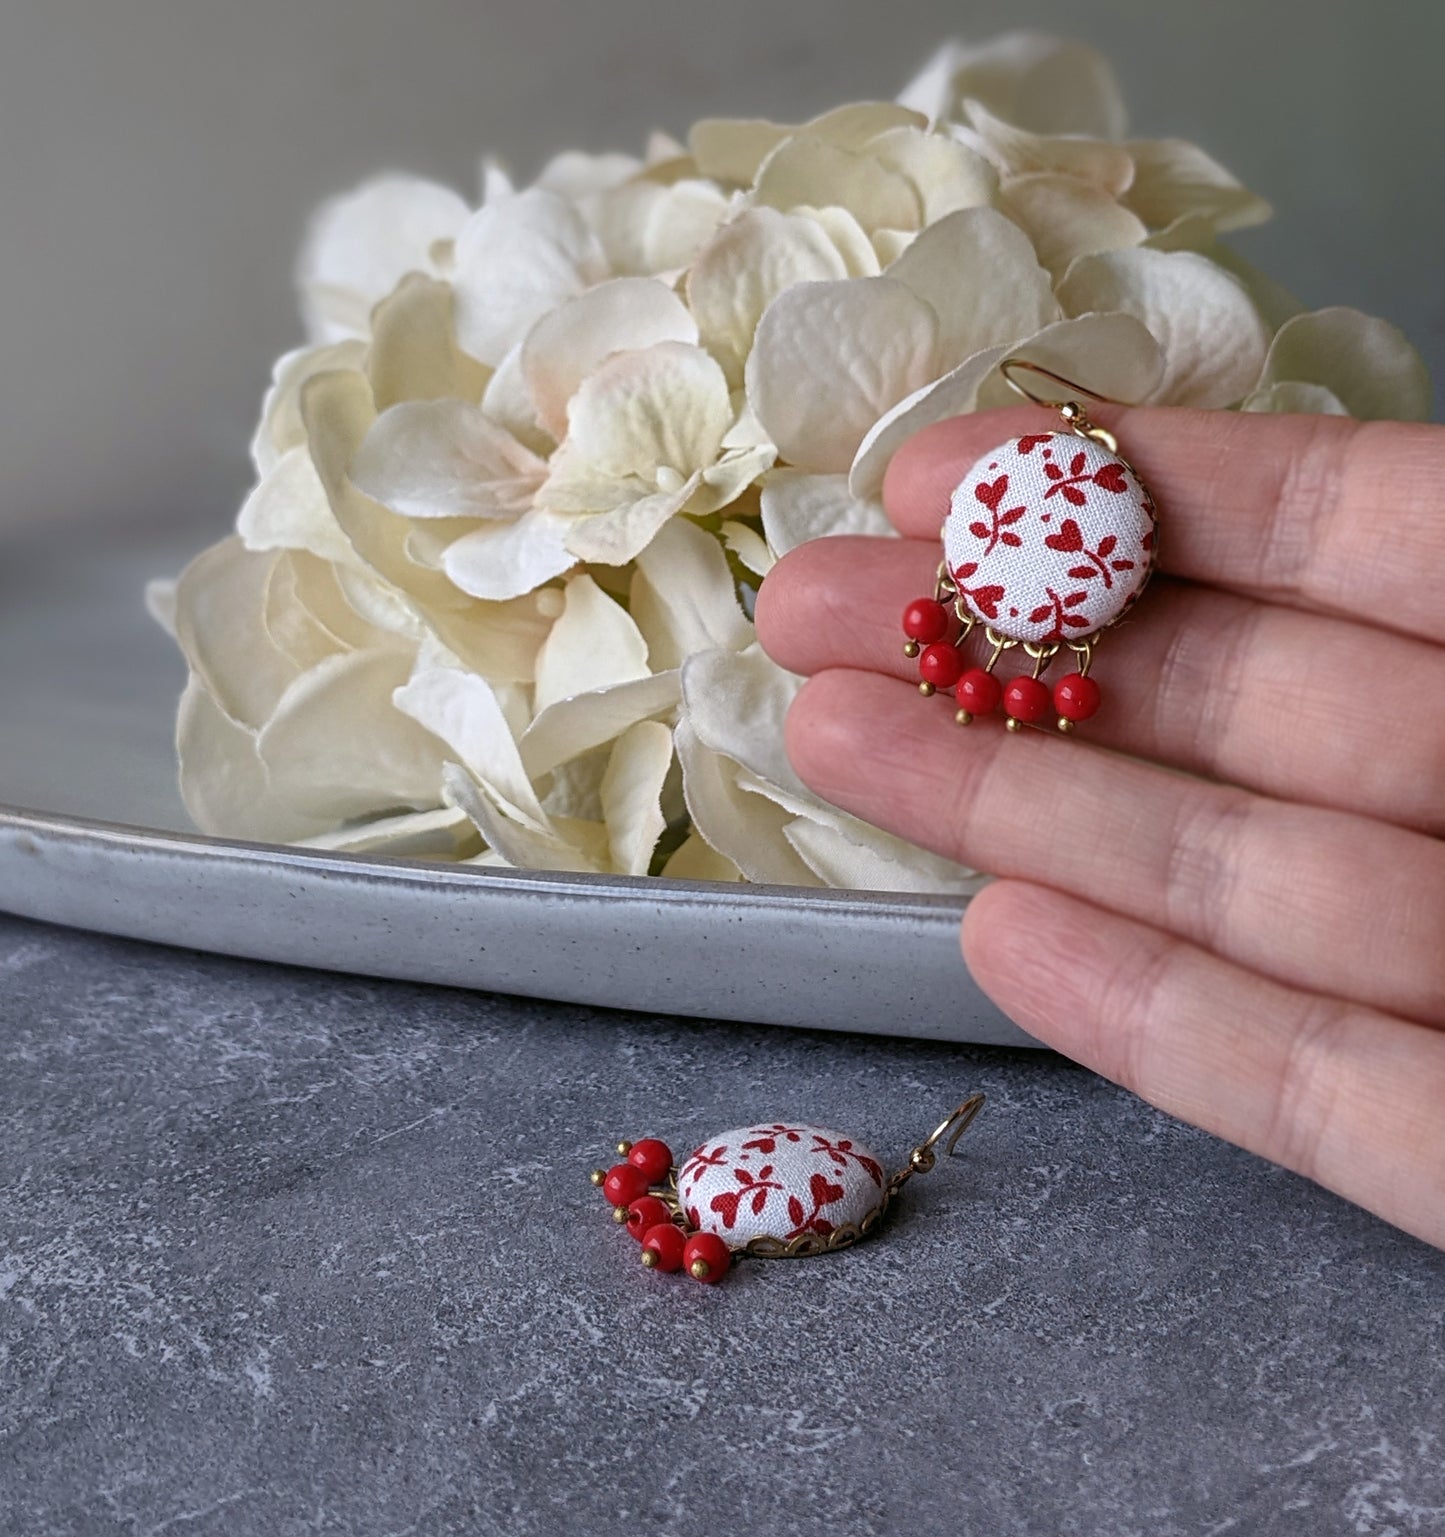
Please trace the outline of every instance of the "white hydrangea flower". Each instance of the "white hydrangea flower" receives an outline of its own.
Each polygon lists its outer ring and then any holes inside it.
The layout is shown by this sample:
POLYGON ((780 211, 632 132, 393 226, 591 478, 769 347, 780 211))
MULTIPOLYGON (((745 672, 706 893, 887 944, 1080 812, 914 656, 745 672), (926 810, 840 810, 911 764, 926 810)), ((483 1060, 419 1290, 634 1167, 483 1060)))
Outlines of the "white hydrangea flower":
POLYGON ((1269 215, 1267 205, 1194 144, 1131 139, 1111 67, 1087 45, 1017 32, 980 46, 944 45, 896 101, 846 104, 800 124, 718 119, 695 123, 684 143, 655 134, 640 155, 562 152, 522 188, 494 161, 483 164, 480 206, 420 178, 382 176, 325 205, 314 218, 296 269, 311 344, 279 360, 252 447, 256 478, 235 532, 150 596, 191 668, 177 723, 183 794, 199 827, 229 836, 554 870, 966 893, 980 877, 858 822, 808 793, 784 759, 781 721, 799 685, 760 652, 748 616, 751 594, 780 555, 818 536, 890 532, 879 497, 891 455, 922 426, 1007 400, 995 365, 1012 350, 1124 400, 1209 407, 1423 418, 1430 387, 1417 354, 1394 327, 1346 309, 1309 312, 1219 240, 1269 215))

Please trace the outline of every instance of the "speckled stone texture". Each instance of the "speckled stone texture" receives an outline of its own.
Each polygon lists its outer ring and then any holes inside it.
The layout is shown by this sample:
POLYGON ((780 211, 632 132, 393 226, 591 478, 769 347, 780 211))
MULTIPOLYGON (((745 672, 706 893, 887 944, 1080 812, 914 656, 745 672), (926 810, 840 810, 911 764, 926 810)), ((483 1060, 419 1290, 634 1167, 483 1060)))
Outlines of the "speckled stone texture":
POLYGON ((1445 1258, 1328 1195, 1164 1118, 1088 1074, 1046 1055, 646 1018, 298 972, 156 949, 0 919, 0 1528, 4 1533, 272 1537, 296 1534, 677 1534, 1164 1537, 1202 1533, 1410 1533, 1445 1531, 1445 1258), (657 1134, 683 1145, 746 1119, 801 1116, 854 1133, 892 1161, 976 1086, 991 1102, 952 1160, 912 1184, 884 1236, 837 1257, 746 1265, 716 1289, 645 1273, 584 1177, 619 1135, 657 1134))

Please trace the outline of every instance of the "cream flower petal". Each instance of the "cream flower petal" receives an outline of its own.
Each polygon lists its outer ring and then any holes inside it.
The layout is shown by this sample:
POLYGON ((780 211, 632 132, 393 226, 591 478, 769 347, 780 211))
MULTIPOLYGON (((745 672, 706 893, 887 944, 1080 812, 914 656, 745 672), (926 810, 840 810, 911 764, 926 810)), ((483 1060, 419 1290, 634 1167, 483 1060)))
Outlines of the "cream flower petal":
MULTIPOLYGON (((275 563, 265 595, 262 622, 270 641, 302 672, 341 651, 354 648, 332 630, 312 610, 307 600, 334 568, 304 552, 283 552, 275 563)), ((355 633, 374 644, 387 645, 390 637, 367 631, 365 625, 355 623, 355 633)), ((333 596, 340 598, 333 579, 331 586, 333 596)), ((344 611, 344 602, 337 604, 344 611)))
POLYGON ((492 155, 484 155, 479 167, 479 181, 482 205, 494 203, 516 194, 517 190, 513 178, 504 164, 492 155))
POLYGON ((495 685, 532 682, 537 655, 561 606, 561 594, 552 588, 542 588, 509 600, 478 602, 441 629, 447 645, 458 662, 488 678, 495 685))
POLYGON ((410 605, 426 609, 434 625, 438 616, 465 606, 465 599, 445 576, 416 563, 407 553, 407 538, 414 525, 357 489, 348 472, 376 416, 370 386, 363 374, 331 370, 310 379, 302 389, 302 408, 312 459, 335 517, 362 561, 378 576, 402 593, 410 605))
POLYGON ((727 560, 717 540, 685 517, 669 521, 639 555, 629 594, 630 613, 647 644, 647 664, 655 671, 677 668, 692 653, 716 648, 741 649, 752 640, 752 628, 738 602, 727 560))
POLYGON ((264 842, 286 842, 306 838, 331 826, 335 819, 302 816, 272 796, 265 768, 257 751, 255 730, 236 723, 217 703, 193 674, 181 698, 177 722, 177 743, 180 793, 190 819, 206 834, 264 842))
POLYGON ((674 730, 674 745, 682 767, 686 805, 696 831, 720 857, 735 866, 748 881, 787 886, 817 886, 820 879, 792 848, 783 835, 792 815, 764 796, 741 790, 738 763, 706 746, 685 719, 674 730))
MULTIPOLYGON (((1431 384, 1423 359, 1402 333, 1387 321, 1344 307, 1332 307, 1294 317, 1281 326, 1271 342, 1256 394, 1284 383, 1324 386, 1353 418, 1428 421, 1432 404, 1431 384)), ((1292 402, 1269 407, 1276 410, 1318 409, 1296 404, 1307 397, 1297 392, 1281 392, 1274 400, 1292 402)), ((1248 404, 1247 409, 1260 409, 1259 404, 1248 404)))
POLYGON ((664 879, 698 882, 736 882, 742 879, 741 873, 734 863, 716 851, 697 832, 691 832, 667 861, 661 872, 664 879))
POLYGON ((915 391, 882 415, 863 439, 845 482, 850 495, 865 505, 881 495, 888 464, 900 446, 922 428, 952 416, 969 413, 977 408, 979 390, 1009 347, 995 345, 976 353, 940 378, 915 391))
POLYGON ((1041 172, 1062 172, 1095 184, 1113 196, 1120 197, 1130 186, 1135 175, 1132 157, 1124 146, 1098 139, 1045 135, 1027 131, 993 115, 977 100, 967 102, 967 118, 990 158, 1009 176, 1041 172))
POLYGON ((788 710, 803 681, 779 668, 756 643, 741 651, 714 651, 697 654, 686 660, 682 673, 684 716, 705 746, 729 757, 762 780, 795 796, 809 797, 786 757, 783 726, 788 710))
POLYGON ((639 629, 621 605, 604 593, 590 576, 583 573, 569 578, 565 590, 565 606, 538 655, 535 672, 535 711, 539 714, 555 701, 648 675, 648 646, 639 629))
POLYGON ((865 152, 855 152, 801 133, 780 143, 760 168, 753 196, 759 204, 787 210, 799 205, 834 204, 847 208, 868 232, 882 228, 917 229, 922 221, 921 199, 909 181, 865 152))
MULTIPOLYGON (((1063 376, 1084 382, 1104 395, 1129 404, 1147 401, 1156 394, 1166 365, 1160 345, 1141 320, 1120 311, 1089 314, 1059 321, 1017 344, 1010 350, 1063 376)), ((1017 404, 1018 399, 997 370, 988 377, 980 389, 975 409, 1017 404)))
POLYGON ((759 206, 744 212, 721 228, 699 255, 687 278, 687 300, 709 350, 722 361, 733 385, 741 381, 743 365, 752 346, 755 331, 762 314, 779 294, 796 283, 842 278, 848 275, 843 259, 824 229, 813 219, 759 206))
MULTIPOLYGON (((290 551, 276 569, 278 578, 284 568, 290 576, 288 598, 332 638, 332 650, 400 645, 410 649, 427 634, 397 593, 357 566, 342 566, 302 551, 290 551), (387 622, 378 625, 372 615, 383 603, 387 622), (366 593, 368 601, 357 604, 357 592, 366 593), (385 594, 381 605, 375 601, 376 594, 385 594)), ((278 582, 274 579, 268 598, 268 616, 276 606, 278 582)))
POLYGON ((746 186, 752 183, 762 162, 773 149, 794 130, 786 126, 758 119, 702 119, 693 124, 688 136, 688 148, 700 172, 722 183, 746 186))
POLYGON ((250 551, 297 549, 308 551, 322 559, 345 564, 356 561, 354 550, 336 520, 307 448, 303 444, 286 450, 248 496, 238 516, 237 531, 250 551))
POLYGON ((797 467, 823 472, 846 471, 870 426, 895 403, 934 376, 939 322, 933 309, 905 285, 889 277, 801 284, 783 293, 764 313, 746 369, 747 400, 778 448, 780 457, 797 467))
POLYGON ((667 824, 661 808, 662 790, 673 760, 672 732, 664 723, 646 720, 631 727, 618 738, 601 784, 601 800, 613 868, 624 875, 644 876, 649 873, 652 857, 667 824))
POLYGON ((1012 178, 1003 188, 999 207, 1024 230, 1033 243, 1039 261, 1056 279, 1062 277, 1076 257, 1138 245, 1149 235, 1143 221, 1098 185, 1060 173, 1038 173, 1012 178))
POLYGON ((688 512, 701 516, 705 516, 732 505, 777 459, 777 450, 771 443, 725 453, 717 461, 700 472, 700 484, 685 504, 688 512))
POLYGON ((923 232, 887 271, 887 277, 903 284, 931 305, 939 318, 938 361, 950 367, 986 348, 1029 335, 1060 316, 1048 273, 1039 266, 1031 242, 1015 223, 993 208, 971 208, 949 215, 923 232))
POLYGON ((513 867, 580 873, 601 873, 606 867, 608 856, 606 830, 602 824, 550 820, 539 826, 515 820, 493 798, 488 785, 478 783, 460 765, 446 764, 442 772, 442 791, 447 802, 463 810, 478 828, 497 858, 484 861, 513 867))
POLYGON ((455 331, 453 290, 447 282, 413 274, 376 307, 372 321, 372 339, 365 367, 378 413, 398 402, 452 397, 476 402, 487 384, 487 370, 458 347, 455 331))
POLYGON ((478 210, 467 222, 457 238, 455 286, 457 335, 464 349, 483 362, 496 367, 541 316, 608 275, 601 246, 580 215, 567 201, 543 189, 530 189, 478 210))
POLYGON ((679 700, 679 676, 676 670, 654 674, 556 701, 538 714, 520 738, 519 747, 528 773, 536 780, 585 753, 611 741, 640 720, 672 713, 679 700))
POLYGON ((148 616, 173 639, 176 639, 177 597, 177 580, 173 578, 153 578, 146 583, 144 590, 144 603, 148 616))
POLYGON ((826 886, 844 889, 972 896, 988 878, 851 817, 825 813, 798 817, 784 829, 784 836, 826 886))
POLYGON ((566 448, 604 476, 638 475, 652 481, 661 466, 684 476, 713 461, 732 419, 727 383, 719 364, 700 348, 677 342, 663 342, 642 350, 616 355, 595 371, 573 397, 568 413, 569 430, 566 448))
POLYGON ((347 652, 329 658, 294 681, 259 734, 258 745, 273 793, 300 814, 333 823, 405 807, 420 809, 437 805, 443 749, 439 740, 392 706, 393 692, 405 682, 410 664, 406 654, 396 651, 347 652))
POLYGON ((879 419, 861 444, 847 481, 853 497, 879 497, 889 461, 905 441, 923 428, 956 415, 1014 402, 995 366, 1007 352, 1014 352, 1066 376, 1086 381, 1104 394, 1130 403, 1150 399, 1163 373, 1163 355, 1146 327, 1131 315, 1117 313, 1088 315, 1054 322, 1028 339, 977 353, 946 375, 912 394, 879 419))
POLYGON ((430 732, 477 779, 487 784, 494 798, 512 818, 541 828, 547 820, 525 768, 497 692, 482 678, 458 669, 437 667, 420 670, 394 690, 394 708, 430 732))
POLYGON ((847 476, 840 474, 822 475, 782 468, 768 475, 762 490, 762 522, 769 549, 778 557, 815 538, 837 535, 887 536, 894 532, 880 502, 850 492, 847 476))
POLYGON ((665 167, 679 161, 690 160, 686 146, 665 130, 654 129, 649 132, 644 151, 644 160, 648 168, 665 167))
POLYGON ((1071 313, 1120 310, 1140 318, 1161 345, 1165 358, 1165 373, 1152 398, 1156 404, 1220 407, 1235 404, 1247 394, 1259 376, 1270 338, 1243 285, 1208 259, 1191 252, 1163 252, 1140 248, 1079 258, 1059 288, 1059 298, 1071 313))
POLYGON ((765 159, 783 140, 803 135, 855 151, 880 134, 899 126, 925 126, 920 115, 899 104, 861 101, 835 108, 800 126, 783 125, 756 119, 704 119, 695 123, 689 133, 688 146, 701 174, 721 182, 747 186, 754 182, 765 159))
POLYGON ((1215 232, 1256 225, 1271 218, 1270 204, 1250 191, 1200 147, 1179 139, 1129 141, 1125 146, 1135 164, 1135 178, 1122 200, 1150 229, 1162 229, 1187 216, 1204 219, 1215 232))
POLYGON ((579 559, 601 565, 622 565, 635 558, 651 541, 660 529, 682 509, 701 482, 700 474, 695 474, 676 491, 657 492, 620 502, 607 512, 582 516, 575 520, 568 535, 568 549, 579 559))
POLYGON ((1330 415, 1348 417, 1351 413, 1337 396, 1325 386, 1297 381, 1283 381, 1254 390, 1240 405, 1240 410, 1252 413, 1330 415))
POLYGON ((868 277, 880 274, 881 264, 869 235, 847 209, 835 206, 819 207, 807 203, 791 210, 795 215, 808 218, 823 230, 842 260, 846 277, 868 277))
POLYGON ((845 103, 825 111, 802 125, 799 131, 811 137, 824 140, 850 150, 860 150, 874 142, 879 136, 897 128, 923 128, 927 126, 921 115, 896 102, 866 101, 845 103))
POLYGON ((199 554, 178 579, 176 601, 176 634, 188 662, 218 706, 239 725, 260 728, 298 674, 297 666, 271 639, 264 626, 267 593, 280 557, 279 552, 253 553, 246 550, 239 538, 231 537, 199 554))
POLYGON ((382 412, 367 433, 349 469, 353 483, 365 495, 409 518, 515 519, 529 509, 546 475, 546 465, 476 406, 454 399, 404 401, 382 412))
POLYGON ((996 169, 977 152, 948 135, 926 132, 912 126, 888 130, 868 143, 867 154, 910 183, 921 205, 923 225, 929 225, 957 210, 990 205, 997 194, 999 179, 996 169))
POLYGON ((314 340, 326 343, 368 334, 371 309, 410 271, 431 271, 430 249, 435 242, 457 237, 471 213, 464 201, 450 189, 416 177, 382 176, 322 205, 312 220, 298 260, 296 279, 308 328, 314 340))
POLYGON ((258 476, 266 476, 290 449, 306 445, 307 435, 300 408, 301 387, 314 375, 333 370, 358 370, 363 366, 367 351, 366 343, 357 339, 348 339, 333 344, 299 349, 285 354, 275 365, 272 382, 264 400, 261 418, 251 445, 251 457, 258 476))
POLYGON ((736 210, 735 201, 710 182, 693 179, 682 179, 662 188, 661 195, 650 202, 644 222, 642 252, 646 272, 657 274, 681 274, 724 221, 736 210))
POLYGON ((508 352, 489 379, 482 397, 482 409, 486 415, 504 427, 522 444, 540 457, 548 457, 556 447, 556 437, 540 424, 523 369, 522 361, 525 342, 520 342, 508 352))
POLYGON ((958 116, 964 99, 980 100, 990 112, 1022 128, 1041 134, 1083 134, 1105 139, 1121 139, 1126 128, 1126 111, 1112 66, 1101 52, 1078 41, 1016 30, 971 47, 955 40, 942 45, 899 96, 899 102, 933 119, 958 116))
POLYGON ((536 507, 511 523, 486 523, 460 538, 446 550, 442 564, 447 578, 465 594, 494 601, 518 598, 569 570, 577 561, 565 543, 576 519, 536 507))
POLYGON ((533 185, 575 202, 591 194, 611 189, 628 181, 642 169, 642 162, 634 156, 613 152, 594 154, 573 150, 561 152, 548 161, 533 185))
POLYGON ((776 557, 761 533, 752 525, 732 520, 722 523, 719 531, 726 547, 746 570, 760 578, 765 578, 776 563, 776 557))
POLYGON ((523 344, 521 363, 539 421, 555 437, 561 439, 567 431, 567 407, 585 378, 614 353, 642 349, 663 341, 697 343, 699 326, 677 295, 666 285, 652 278, 618 278, 601 284, 564 303, 536 323, 523 344))
POLYGON ((470 857, 478 851, 478 839, 475 827, 462 811, 451 807, 391 815, 351 824, 311 837, 296 840, 303 846, 321 850, 362 854, 383 854, 390 858, 454 860, 470 857))

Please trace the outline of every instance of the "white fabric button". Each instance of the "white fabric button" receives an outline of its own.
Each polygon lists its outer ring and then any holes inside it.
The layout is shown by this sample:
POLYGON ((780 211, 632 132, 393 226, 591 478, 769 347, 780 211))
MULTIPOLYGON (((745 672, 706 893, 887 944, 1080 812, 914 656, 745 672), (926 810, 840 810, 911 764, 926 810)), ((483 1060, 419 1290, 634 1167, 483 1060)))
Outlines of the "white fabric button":
POLYGON ((954 491, 943 534, 945 561, 967 610, 1001 634, 1018 641, 1047 642, 1083 638, 1117 619, 1140 593, 1154 562, 1156 525, 1152 500, 1130 467, 1100 443, 1068 433, 1033 434, 1001 444, 974 464, 954 491))
POLYGON ((787 1242, 806 1233, 825 1237, 838 1227, 857 1224, 882 1203, 886 1177, 879 1162, 864 1146, 835 1132, 809 1125, 770 1123, 736 1129, 718 1135, 691 1154, 678 1173, 678 1197, 690 1229, 714 1233, 735 1248, 762 1236, 787 1242))

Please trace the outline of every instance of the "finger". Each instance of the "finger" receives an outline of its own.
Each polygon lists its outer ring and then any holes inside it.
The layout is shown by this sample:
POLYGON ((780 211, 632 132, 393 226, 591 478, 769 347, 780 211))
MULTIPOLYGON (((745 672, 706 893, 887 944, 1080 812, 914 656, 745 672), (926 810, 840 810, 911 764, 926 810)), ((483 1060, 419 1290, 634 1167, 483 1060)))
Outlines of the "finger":
POLYGON ((1228 786, 1206 783, 1051 733, 960 730, 953 722, 952 700, 923 699, 906 683, 870 673, 838 670, 820 673, 803 686, 787 718, 787 749, 796 771, 816 793, 864 819, 948 857, 996 874, 1041 881, 1164 928, 1266 975, 1433 1023, 1445 1023, 1445 968, 1440 967, 1440 913, 1445 911, 1445 844, 1363 817, 1271 800, 1228 786))
POLYGON ((979 986, 1024 1030, 1172 1113, 1314 1180, 1433 1244, 1445 1246, 1445 1042, 1445 1035, 1399 1019, 1265 980, 1165 933, 1040 886, 1003 881, 987 888, 969 904, 963 927, 964 954, 979 986))
MULTIPOLYGON (((1166 581, 1109 636, 1094 672, 1105 688, 1106 705, 1086 728, 1088 741, 1287 798, 1350 810, 1432 832, 1445 831, 1445 778, 1432 767, 1445 763, 1445 713, 1421 704, 1445 696, 1445 648, 1192 584, 1166 581)), ((917 664, 903 656, 899 621, 905 603, 931 591, 938 550, 926 541, 837 537, 813 541, 787 554, 762 585, 756 615, 759 636, 772 658, 790 671, 808 675, 834 667, 861 668, 917 681, 917 664)), ((990 650, 981 638, 967 650, 980 663, 990 650)))
MULTIPOLYGON (((1408 633, 1432 635, 1440 623, 1437 584, 1420 577, 1445 570, 1445 432, 1440 427, 1342 419, 1144 408, 1099 411, 1160 505, 1160 568, 1178 575, 1408 633)), ((979 456, 1009 437, 1039 427, 1037 407, 956 417, 921 431, 901 448, 889 465, 884 494, 889 513, 902 533, 919 539, 938 536, 954 488, 979 456)))

